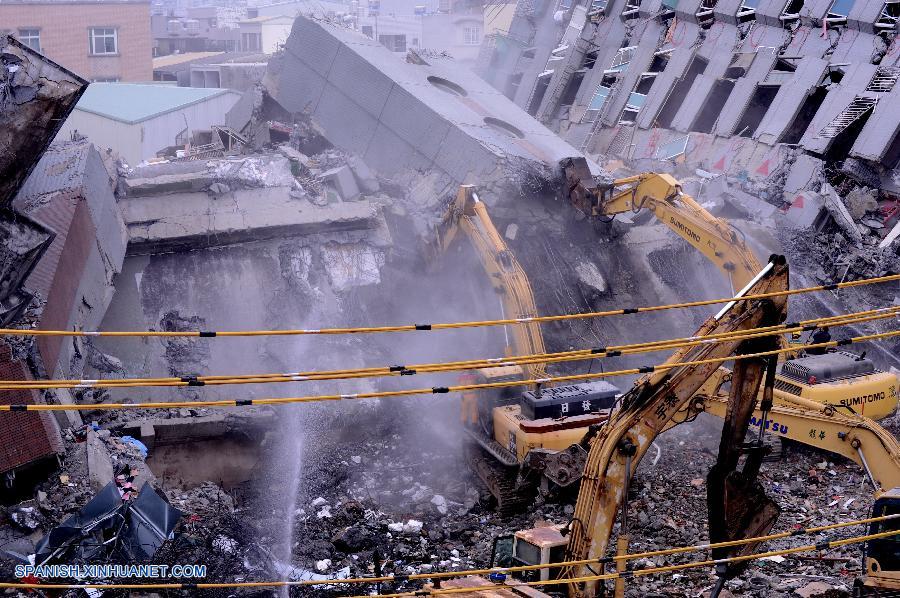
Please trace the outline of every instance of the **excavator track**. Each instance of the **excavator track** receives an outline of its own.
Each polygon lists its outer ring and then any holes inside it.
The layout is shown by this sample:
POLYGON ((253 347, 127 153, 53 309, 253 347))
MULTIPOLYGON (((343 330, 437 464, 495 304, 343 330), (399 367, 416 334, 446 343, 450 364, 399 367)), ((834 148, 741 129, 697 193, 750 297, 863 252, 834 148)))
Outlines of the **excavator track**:
POLYGON ((521 513, 533 500, 537 484, 521 483, 519 477, 519 468, 502 465, 476 443, 472 441, 466 441, 466 453, 469 466, 485 486, 496 502, 498 514, 505 517, 521 513))

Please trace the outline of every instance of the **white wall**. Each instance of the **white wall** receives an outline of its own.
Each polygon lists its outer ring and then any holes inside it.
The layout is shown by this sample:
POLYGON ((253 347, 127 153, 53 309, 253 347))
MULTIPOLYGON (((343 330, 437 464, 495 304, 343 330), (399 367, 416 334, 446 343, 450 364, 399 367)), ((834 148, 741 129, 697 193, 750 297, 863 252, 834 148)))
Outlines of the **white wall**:
POLYGON ((480 41, 483 37, 484 29, 484 18, 481 12, 474 14, 440 14, 430 15, 423 18, 423 37, 422 48, 448 52, 460 64, 471 66, 475 64, 480 50, 480 41), (478 43, 472 44, 466 43, 465 32, 466 27, 478 30, 478 43))
POLYGON ((166 113, 137 124, 128 124, 94 114, 75 109, 64 124, 57 137, 61 140, 68 139, 72 130, 76 130, 87 138, 99 148, 110 148, 129 164, 136 165, 142 161, 155 157, 158 151, 175 144, 175 139, 185 127, 185 121, 191 130, 207 130, 213 125, 222 125, 225 121, 225 115, 241 96, 236 92, 228 91, 223 94, 173 112, 166 113))
POLYGON ((261 23, 262 52, 266 54, 273 54, 284 44, 290 34, 293 23, 293 18, 284 17, 275 19, 261 23))
POLYGON ((107 148, 113 149, 123 159, 130 164, 134 165, 141 161, 142 151, 141 131, 139 125, 130 125, 98 115, 80 110, 76 108, 72 112, 61 128, 56 138, 58 140, 68 140, 73 130, 85 136, 101 151, 107 148))
POLYGON ((167 113, 141 123, 143 134, 141 159, 153 158, 160 149, 174 145, 176 137, 185 127, 185 120, 191 131, 198 130, 208 130, 213 125, 221 125, 225 123, 225 115, 241 97, 239 93, 230 91, 223 94, 177 111, 167 113))

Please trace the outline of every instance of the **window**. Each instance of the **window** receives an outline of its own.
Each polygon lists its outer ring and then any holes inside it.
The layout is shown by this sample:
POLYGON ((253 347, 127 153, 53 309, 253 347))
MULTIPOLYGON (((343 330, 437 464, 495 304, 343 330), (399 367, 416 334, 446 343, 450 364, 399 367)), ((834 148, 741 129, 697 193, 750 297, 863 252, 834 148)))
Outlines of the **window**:
POLYGON ((362 25, 361 30, 362 34, 370 38, 373 38, 373 26, 371 25, 362 25))
POLYGON ((601 110, 610 91, 610 87, 602 85, 599 85, 596 90, 589 104, 588 110, 592 110, 597 111, 601 110))
POLYGON ((18 34, 18 40, 36 52, 41 52, 40 39, 40 30, 35 28, 31 28, 27 29, 19 29, 18 34))
POLYGON ((379 43, 380 43, 393 52, 406 52, 406 36, 402 34, 397 35, 379 35, 378 38, 379 43))
POLYGON ((848 16, 854 4, 854 0, 834 0, 834 1, 825 19, 827 23, 836 25, 845 24, 848 16))
POLYGON ((261 33, 242 33, 241 38, 241 43, 243 51, 261 51, 261 33))
POLYGON ((620 48, 614 58, 611 67, 605 72, 622 72, 626 70, 636 50, 637 46, 627 46, 629 47, 620 48))
POLYGON ((464 27, 464 43, 467 45, 479 45, 481 40, 480 37, 480 28, 476 25, 474 26, 468 26, 464 27))
POLYGON ((604 11, 607 5, 607 0, 592 0, 588 12, 589 16, 599 15, 604 11))
POLYGON ((625 5, 621 14, 622 20, 628 20, 636 18, 639 16, 640 4, 640 0, 626 0, 625 5))
POLYGON ((799 20, 800 12, 804 5, 804 0, 787 0, 786 4, 780 17, 783 22, 788 23, 799 20))
POLYGON ((879 18, 874 25, 879 32, 892 31, 896 28, 897 24, 900 19, 900 1, 896 0, 886 0, 879 18))
POLYGON ((118 53, 117 38, 117 30, 114 28, 95 28, 90 28, 90 50, 92 55, 105 55, 118 53))

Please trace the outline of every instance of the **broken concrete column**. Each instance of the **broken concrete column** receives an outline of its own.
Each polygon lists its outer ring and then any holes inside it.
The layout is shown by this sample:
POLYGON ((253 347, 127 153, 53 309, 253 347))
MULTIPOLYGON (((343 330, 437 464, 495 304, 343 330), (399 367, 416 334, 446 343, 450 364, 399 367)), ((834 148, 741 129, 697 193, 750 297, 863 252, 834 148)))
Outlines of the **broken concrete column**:
POLYGON ((822 188, 826 208, 841 229, 858 248, 862 245, 862 235, 850 213, 844 203, 831 186, 827 183, 823 183, 822 188))
POLYGON ((380 192, 380 186, 376 176, 362 160, 355 156, 350 156, 347 161, 347 164, 352 171, 356 178, 356 181, 361 191, 366 194, 372 194, 380 192))
POLYGON ((94 492, 98 492, 108 484, 113 478, 113 468, 110 454, 106 445, 95 430, 88 428, 86 444, 88 475, 91 488, 94 492))

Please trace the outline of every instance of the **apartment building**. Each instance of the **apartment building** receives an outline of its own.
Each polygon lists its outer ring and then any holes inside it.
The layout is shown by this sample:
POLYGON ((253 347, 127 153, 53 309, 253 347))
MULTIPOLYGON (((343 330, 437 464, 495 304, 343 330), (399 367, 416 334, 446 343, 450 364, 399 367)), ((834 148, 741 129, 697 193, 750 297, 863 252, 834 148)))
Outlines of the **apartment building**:
POLYGON ((151 81, 153 76, 149 0, 134 0, 100 1, 4 0, 0 5, 0 34, 11 34, 27 45, 90 81, 151 81))

